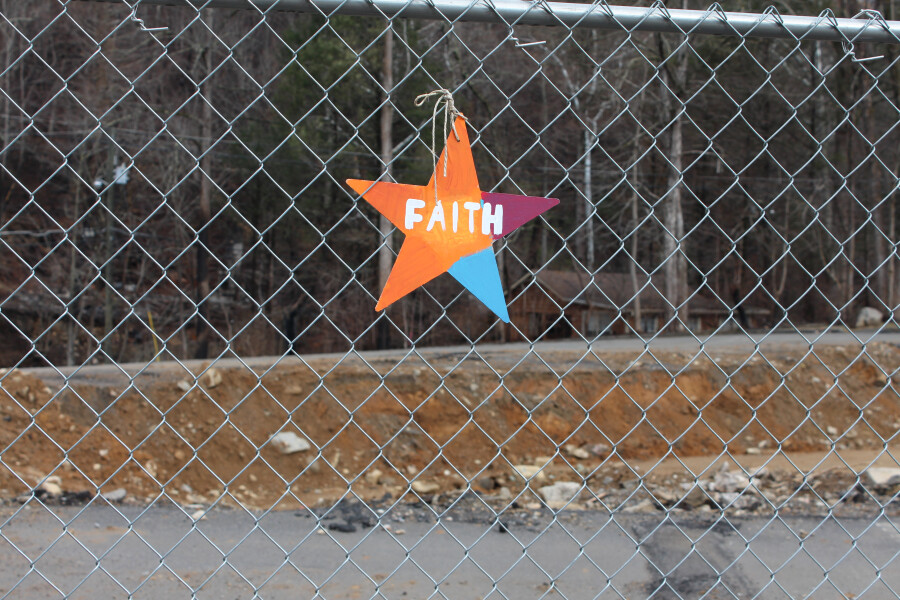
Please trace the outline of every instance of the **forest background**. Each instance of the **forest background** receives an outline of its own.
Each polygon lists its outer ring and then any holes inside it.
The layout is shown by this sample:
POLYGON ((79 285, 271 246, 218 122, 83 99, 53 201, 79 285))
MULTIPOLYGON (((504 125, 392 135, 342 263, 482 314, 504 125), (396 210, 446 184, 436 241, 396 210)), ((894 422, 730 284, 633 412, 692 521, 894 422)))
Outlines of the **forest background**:
MULTIPOLYGON (((146 32, 123 3, 0 0, 0 359, 6 365, 215 357, 229 351, 240 356, 449 344, 522 339, 522 333, 497 321, 450 277, 440 277, 381 314, 373 308, 402 237, 342 183, 351 177, 425 184, 431 172, 431 106, 414 107, 417 94, 448 87, 468 120, 482 190, 557 197, 563 204, 495 246, 505 287, 545 269, 591 273, 649 274, 675 308, 696 293, 715 298, 726 310, 752 305, 770 309, 770 326, 848 322, 863 305, 891 314, 897 301, 896 206, 900 80, 897 46, 855 44, 855 56, 883 56, 859 63, 842 43, 487 24, 216 9, 139 6, 146 32)), ((897 2, 791 2, 777 4, 779 14, 855 16, 861 9, 876 9, 892 20, 897 2)), ((761 2, 733 2, 726 10, 763 12, 761 2)), ((687 320, 672 308, 670 330, 682 330, 687 320)), ((693 0, 676 7, 705 9, 693 0)))

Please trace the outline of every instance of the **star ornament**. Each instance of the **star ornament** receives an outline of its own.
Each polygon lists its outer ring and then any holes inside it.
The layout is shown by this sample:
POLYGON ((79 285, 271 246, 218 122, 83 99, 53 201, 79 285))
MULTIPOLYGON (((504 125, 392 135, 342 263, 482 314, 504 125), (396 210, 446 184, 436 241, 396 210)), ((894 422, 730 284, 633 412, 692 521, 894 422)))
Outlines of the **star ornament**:
POLYGON ((556 199, 481 192, 479 187, 465 121, 462 117, 457 117, 435 170, 426 186, 349 179, 346 183, 406 235, 394 265, 375 308, 380 311, 444 272, 448 272, 502 320, 508 323, 509 317, 492 243, 560 202, 556 199))

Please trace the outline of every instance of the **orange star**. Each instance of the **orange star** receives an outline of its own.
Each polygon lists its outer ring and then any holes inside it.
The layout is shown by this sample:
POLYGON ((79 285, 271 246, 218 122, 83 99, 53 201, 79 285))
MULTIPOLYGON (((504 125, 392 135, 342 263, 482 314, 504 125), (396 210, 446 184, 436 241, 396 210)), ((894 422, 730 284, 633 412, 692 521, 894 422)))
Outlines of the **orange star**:
POLYGON ((483 217, 470 204, 482 205, 482 193, 479 187, 465 122, 462 117, 457 117, 454 127, 459 139, 451 132, 429 183, 425 186, 358 180, 347 180, 348 185, 407 235, 375 310, 381 310, 449 269, 462 258, 474 254, 491 246, 494 237, 489 233, 483 233, 483 217), (444 160, 449 161, 444 175, 444 160))
POLYGON ((557 199, 482 192, 479 187, 464 118, 458 117, 428 185, 424 186, 357 180, 348 180, 347 184, 407 235, 375 310, 381 310, 444 272, 450 274, 504 322, 510 322, 500 275, 491 245, 493 240, 501 238, 558 203, 557 199))

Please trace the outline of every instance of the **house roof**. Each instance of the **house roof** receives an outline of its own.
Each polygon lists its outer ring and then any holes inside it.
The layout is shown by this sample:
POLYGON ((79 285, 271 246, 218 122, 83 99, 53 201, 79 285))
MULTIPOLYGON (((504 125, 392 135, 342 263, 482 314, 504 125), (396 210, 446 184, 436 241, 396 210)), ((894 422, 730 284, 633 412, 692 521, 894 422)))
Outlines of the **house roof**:
MULTIPOLYGON (((633 310, 635 298, 639 295, 643 313, 664 312, 671 307, 664 294, 665 286, 665 278, 659 274, 649 278, 646 274, 638 273, 633 280, 629 273, 611 272, 598 272, 592 277, 586 272, 563 271, 544 269, 534 275, 535 282, 563 305, 578 305, 596 309, 629 312, 633 310)), ((688 303, 689 312, 696 315, 729 313, 733 308, 709 293, 695 292, 688 303)), ((743 310, 752 314, 769 313, 767 309, 745 305, 743 310)), ((530 280, 530 276, 522 279, 512 287, 516 287, 530 280)))

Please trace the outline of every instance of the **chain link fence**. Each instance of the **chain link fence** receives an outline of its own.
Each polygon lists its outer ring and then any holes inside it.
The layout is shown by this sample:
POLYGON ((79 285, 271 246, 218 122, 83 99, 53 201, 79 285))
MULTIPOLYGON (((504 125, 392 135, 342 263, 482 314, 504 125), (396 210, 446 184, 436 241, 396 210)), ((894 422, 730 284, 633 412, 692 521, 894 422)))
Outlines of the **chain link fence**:
POLYGON ((892 383, 899 361, 896 191, 900 182, 900 24, 891 20, 895 4, 848 6, 848 19, 800 2, 727 14, 718 5, 647 8, 502 0, 216 0, 109 2, 0 0, 0 563, 0 597, 437 598, 898 598, 900 400, 892 383), (343 182, 350 177, 424 184, 433 170, 431 107, 414 105, 417 94, 447 87, 466 116, 482 191, 559 198, 561 204, 493 245, 511 317, 505 325, 446 274, 379 313, 373 310, 403 237, 343 182))

